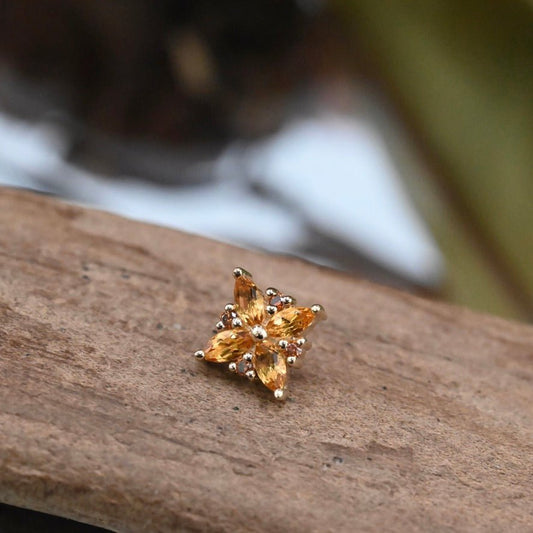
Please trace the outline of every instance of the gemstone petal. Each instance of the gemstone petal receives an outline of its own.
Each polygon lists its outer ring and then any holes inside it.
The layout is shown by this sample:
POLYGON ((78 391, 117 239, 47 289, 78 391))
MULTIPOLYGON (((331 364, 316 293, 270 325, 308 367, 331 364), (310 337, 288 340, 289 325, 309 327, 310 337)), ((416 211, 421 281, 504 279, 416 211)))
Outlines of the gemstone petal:
POLYGON ((205 360, 212 362, 221 363, 233 361, 246 352, 253 346, 254 341, 247 329, 241 328, 236 328, 231 330, 223 330, 211 338, 205 351, 205 360))
POLYGON ((287 369, 285 357, 279 353, 275 345, 268 342, 264 342, 257 345, 256 348, 253 363, 256 373, 265 386, 271 390, 284 389, 287 381, 287 369))
POLYGON ((313 323, 315 316, 311 308, 290 306, 277 312, 269 321, 266 327, 267 332, 269 336, 281 338, 291 338, 299 335, 313 323))
POLYGON ((244 322, 249 325, 262 324, 266 317, 266 304, 264 296, 262 292, 252 280, 247 276, 243 275, 235 279, 234 298, 238 314, 244 322))

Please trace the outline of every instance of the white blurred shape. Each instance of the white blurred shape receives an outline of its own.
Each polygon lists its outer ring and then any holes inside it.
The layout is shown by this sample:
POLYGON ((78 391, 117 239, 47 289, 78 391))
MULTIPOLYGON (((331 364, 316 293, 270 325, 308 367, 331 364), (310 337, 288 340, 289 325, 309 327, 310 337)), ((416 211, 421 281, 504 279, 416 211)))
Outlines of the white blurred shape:
POLYGON ((46 192, 58 192, 68 195, 70 199, 136 219, 167 226, 229 242, 282 252, 290 252, 304 237, 304 229, 301 221, 276 204, 265 202, 251 191, 247 185, 233 180, 186 188, 159 185, 133 178, 107 178, 79 169, 63 160, 64 142, 58 131, 45 126, 35 126, 0 114, 0 184, 30 188, 46 192))
POLYGON ((423 221, 415 210, 391 161, 387 148, 378 134, 365 122, 329 114, 315 119, 302 120, 291 123, 269 141, 261 143, 249 155, 249 169, 255 179, 295 205, 315 227, 417 283, 429 286, 437 286, 443 275, 443 259, 423 221))
POLYGON ((9 118, 5 115, 0 114, 0 159, 5 166, 12 166, 31 175, 41 174, 61 163, 65 144, 58 132, 49 127, 32 125, 25 122, 9 118))
MULTIPOLYGON (((290 251, 303 237, 304 229, 300 221, 275 204, 267 203, 236 182, 225 183, 217 182, 211 184, 187 188, 180 187, 174 188, 155 185, 135 180, 121 180, 117 182, 105 182, 99 204, 102 208, 136 219, 159 224, 233 243, 245 243, 251 246, 281 252, 290 251)), ((94 183, 91 188, 94 195, 94 183)))
MULTIPOLYGON (((221 240, 281 252, 295 253, 309 237, 300 213, 318 229, 418 284, 434 286, 440 282, 443 272, 443 260, 430 234, 410 202, 383 142, 377 133, 365 122, 332 115, 290 123, 277 135, 250 148, 231 146, 208 171, 221 178, 215 182, 191 188, 162 186, 133 178, 111 179, 82 170, 64 161, 66 143, 59 131, 49 127, 31 125, 0 114, 0 183, 65 194, 72 199, 130 217, 212 237, 221 240), (286 199, 294 210, 259 197, 251 191, 243 176, 243 166, 255 181, 286 199)), ((314 259, 328 264, 327 257, 314 259)))

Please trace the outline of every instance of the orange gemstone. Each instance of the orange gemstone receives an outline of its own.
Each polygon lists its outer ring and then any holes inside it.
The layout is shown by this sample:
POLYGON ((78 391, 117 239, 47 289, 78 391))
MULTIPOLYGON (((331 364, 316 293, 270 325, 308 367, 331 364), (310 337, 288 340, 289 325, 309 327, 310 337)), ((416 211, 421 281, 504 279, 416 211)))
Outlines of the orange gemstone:
POLYGON ((237 358, 248 350, 253 346, 254 342, 248 330, 241 328, 237 328, 232 330, 223 330, 212 337, 205 352, 205 360, 218 363, 229 362, 237 358))
POLYGON ((313 312, 310 308, 302 307, 296 307, 292 306, 281 310, 274 315, 267 324, 266 329, 269 336, 281 338, 291 338, 299 335, 313 323, 315 316, 313 312))
POLYGON ((267 342, 262 342, 257 345, 253 362, 256 373, 265 386, 271 390, 281 389, 285 388, 287 377, 287 368, 284 356, 278 353, 274 344, 267 342))
POLYGON ((266 305, 264 296, 262 292, 257 286, 249 277, 243 275, 235 279, 234 298, 238 313, 243 321, 250 325, 260 324, 265 320, 266 314, 266 305))

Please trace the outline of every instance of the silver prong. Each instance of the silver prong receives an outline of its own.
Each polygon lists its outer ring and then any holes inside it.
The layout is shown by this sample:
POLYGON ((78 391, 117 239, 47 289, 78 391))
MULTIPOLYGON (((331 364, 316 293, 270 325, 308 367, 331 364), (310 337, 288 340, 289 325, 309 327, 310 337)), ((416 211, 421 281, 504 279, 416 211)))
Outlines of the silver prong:
POLYGON ((290 356, 288 357, 287 358, 287 364, 291 366, 295 365, 297 358, 294 356, 290 356))
POLYGON ((289 295, 286 295, 282 297, 281 300, 284 305, 295 305, 296 303, 296 299, 289 295))
POLYGON ((267 337, 267 333, 265 329, 261 326, 257 325, 251 329, 251 333, 254 338, 258 340, 265 340, 267 337))
POLYGON ((201 360, 205 358, 205 354, 204 351, 200 350, 199 350, 194 353, 194 357, 199 360, 201 360))
POLYGON ((265 293, 266 295, 271 297, 276 295, 280 293, 279 292, 278 289, 271 287, 270 287, 266 289, 265 293))
POLYGON ((243 268, 242 267, 238 267, 233 270, 233 276, 236 278, 243 276, 243 275, 251 278, 252 277, 251 273, 250 273, 243 268))
MULTIPOLYGON (((291 367, 297 369, 301 368, 303 366, 305 359, 305 352, 303 352, 297 356, 291 356, 296 358, 293 364, 290 364, 291 367)), ((288 360, 290 356, 286 359, 289 364, 288 360)))
POLYGON ((312 313, 313 312, 316 316, 317 318, 322 320, 326 320, 327 316, 327 315, 324 308, 319 304, 315 304, 311 306, 312 313))
POLYGON ((284 350, 287 348, 289 343, 285 340, 283 339, 278 342, 279 347, 284 350))
POLYGON ((266 308, 267 313, 270 315, 272 315, 276 313, 277 309, 275 306, 268 305, 266 308))
POLYGON ((243 324, 241 319, 237 317, 232 319, 232 326, 235 327, 241 327, 243 324))
POLYGON ((225 305, 225 311, 226 311, 230 312, 235 310, 235 305, 233 303, 229 303, 225 305))
POLYGON ((228 366, 229 371, 235 373, 237 370, 237 366, 235 362, 230 362, 228 366))
POLYGON ((283 400, 285 395, 285 393, 284 389, 276 389, 274 392, 274 398, 277 400, 283 400))
POLYGON ((218 321, 220 322, 217 322, 215 327, 216 327, 217 330, 221 330, 224 329, 224 325, 222 321, 218 321))
POLYGON ((251 362, 253 358, 253 354, 249 352, 248 352, 243 355, 243 359, 248 362, 251 362))
POLYGON ((297 339, 296 342, 297 346, 301 348, 305 345, 307 341, 306 338, 302 338, 304 337, 297 339))
POLYGON ((247 378, 251 381, 253 381, 255 379, 256 375, 255 371, 253 370, 248 370, 245 374, 247 378))
POLYGON ((306 339, 305 343, 302 345, 298 344, 298 340, 297 342, 298 346, 305 352, 311 349, 312 347, 312 342, 306 339))

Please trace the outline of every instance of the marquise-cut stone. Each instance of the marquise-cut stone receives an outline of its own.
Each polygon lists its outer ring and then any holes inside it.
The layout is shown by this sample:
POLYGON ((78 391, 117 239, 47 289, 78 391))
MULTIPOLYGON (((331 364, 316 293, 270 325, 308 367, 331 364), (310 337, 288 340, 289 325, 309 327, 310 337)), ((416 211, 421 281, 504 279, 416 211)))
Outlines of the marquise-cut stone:
POLYGON ((261 324, 265 320, 266 314, 266 304, 264 296, 262 292, 252 280, 244 275, 235 279, 234 298, 239 316, 249 325, 261 324))
POLYGON ((257 375, 266 387, 273 391, 279 389, 285 388, 287 377, 287 369, 285 357, 278 352, 274 344, 268 342, 264 342, 257 345, 254 358, 254 367, 257 375))
POLYGON ((247 351, 253 346, 254 341, 246 328, 236 328, 231 330, 223 330, 212 337, 205 352, 205 360, 218 363, 229 362, 234 360, 247 351))
POLYGON ((298 336, 313 323, 315 316, 313 312, 310 308, 302 307, 297 307, 291 306, 277 312, 269 321, 266 327, 267 332, 270 337, 287 338, 298 336))

